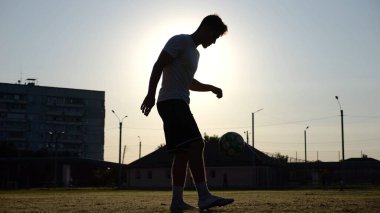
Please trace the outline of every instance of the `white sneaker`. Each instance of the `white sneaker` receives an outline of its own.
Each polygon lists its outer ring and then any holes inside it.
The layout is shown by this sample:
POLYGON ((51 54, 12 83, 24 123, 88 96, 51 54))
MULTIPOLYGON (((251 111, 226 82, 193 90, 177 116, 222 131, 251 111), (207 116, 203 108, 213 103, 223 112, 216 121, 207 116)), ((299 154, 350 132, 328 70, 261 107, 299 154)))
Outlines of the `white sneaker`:
POLYGON ((196 208, 184 202, 180 203, 171 203, 170 210, 170 211, 174 213, 186 211, 184 210, 191 210, 196 209, 196 208))
POLYGON ((210 195, 208 198, 201 200, 198 201, 198 206, 200 210, 203 210, 208 209, 212 207, 219 206, 224 206, 229 204, 235 201, 234 200, 234 199, 218 197, 219 196, 210 195))

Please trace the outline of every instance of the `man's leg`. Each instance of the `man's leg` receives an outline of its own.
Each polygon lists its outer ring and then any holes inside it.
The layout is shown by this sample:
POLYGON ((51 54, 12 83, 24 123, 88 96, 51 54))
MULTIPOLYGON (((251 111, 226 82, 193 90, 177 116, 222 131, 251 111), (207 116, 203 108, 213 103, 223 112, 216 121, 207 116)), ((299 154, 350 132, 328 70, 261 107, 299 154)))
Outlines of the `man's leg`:
POLYGON ((206 182, 206 176, 204 160, 204 144, 203 140, 200 139, 192 143, 191 144, 189 148, 189 165, 193 178, 195 184, 206 182))
POLYGON ((172 201, 170 209, 175 212, 176 211, 187 210, 195 208, 185 203, 183 199, 183 191, 187 173, 188 161, 188 153, 180 151, 179 151, 174 155, 173 159, 172 168, 172 201))
POLYGON ((188 163, 189 159, 188 154, 187 152, 179 151, 174 155, 173 159, 172 168, 172 184, 175 186, 179 186, 183 187, 185 182, 187 171, 188 163))
POLYGON ((189 152, 189 165, 193 179, 196 188, 199 196, 199 199, 204 199, 211 195, 208 189, 207 184, 205 168, 204 159, 204 144, 203 140, 199 140, 194 142, 190 145, 189 152))
POLYGON ((198 205, 201 210, 208 209, 215 206, 223 206, 231 203, 235 200, 231 199, 227 199, 215 196, 210 193, 207 184, 204 160, 204 144, 203 140, 193 142, 190 146, 189 153, 189 165, 194 182, 196 188, 198 193, 199 200, 198 205))

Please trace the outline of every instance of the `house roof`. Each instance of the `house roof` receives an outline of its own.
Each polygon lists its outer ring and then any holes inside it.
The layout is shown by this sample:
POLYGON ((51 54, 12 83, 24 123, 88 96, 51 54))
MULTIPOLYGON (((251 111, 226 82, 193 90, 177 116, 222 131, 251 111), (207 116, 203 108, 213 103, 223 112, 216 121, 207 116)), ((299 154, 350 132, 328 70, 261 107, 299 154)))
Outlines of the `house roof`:
MULTIPOLYGON (((246 143, 242 153, 238 156, 234 157, 230 157, 226 155, 220 150, 218 142, 209 141, 205 143, 205 149, 204 153, 205 163, 207 167, 233 167, 252 166, 253 164, 257 166, 263 165, 270 166, 277 166, 281 164, 275 159, 268 156, 262 152, 258 150, 247 144, 246 143)), ((133 162, 128 165, 129 168, 170 168, 172 161, 172 155, 168 154, 165 146, 164 146, 149 154, 140 159, 133 162)))
POLYGON ((345 159, 343 166, 347 167, 345 168, 355 167, 359 167, 363 169, 366 168, 379 168, 380 170, 380 161, 372 158, 351 158, 346 160, 345 159))

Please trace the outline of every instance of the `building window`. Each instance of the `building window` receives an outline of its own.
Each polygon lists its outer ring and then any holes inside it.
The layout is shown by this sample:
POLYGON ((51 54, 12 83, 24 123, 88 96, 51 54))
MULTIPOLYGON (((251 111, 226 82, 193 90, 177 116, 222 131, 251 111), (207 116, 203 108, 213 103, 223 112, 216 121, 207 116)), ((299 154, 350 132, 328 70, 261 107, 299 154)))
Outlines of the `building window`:
POLYGON ((150 169, 147 174, 148 179, 152 179, 152 171, 150 169))
POLYGON ((8 114, 7 118, 10 119, 17 120, 21 120, 25 119, 25 114, 12 113, 8 113, 8 114))

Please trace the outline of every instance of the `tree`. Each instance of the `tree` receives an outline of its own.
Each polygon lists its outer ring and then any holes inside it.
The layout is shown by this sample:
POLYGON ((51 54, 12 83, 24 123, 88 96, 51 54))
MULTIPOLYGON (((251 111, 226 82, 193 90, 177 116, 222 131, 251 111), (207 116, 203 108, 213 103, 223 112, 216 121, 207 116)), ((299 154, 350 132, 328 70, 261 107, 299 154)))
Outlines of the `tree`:
POLYGON ((220 139, 220 137, 216 135, 210 136, 206 134, 208 133, 204 133, 204 142, 207 143, 211 143, 209 142, 215 143, 213 142, 218 143, 220 139))
POLYGON ((156 150, 163 148, 165 145, 164 143, 161 144, 156 147, 156 150))
MULTIPOLYGON (((207 143, 218 143, 220 139, 220 137, 216 135, 210 136, 206 134, 208 133, 204 133, 204 142, 207 143)), ((157 151, 159 149, 165 147, 165 143, 161 143, 163 144, 159 144, 156 148, 157 151)))
POLYGON ((272 157, 277 160, 283 163, 287 163, 288 162, 288 158, 290 158, 286 155, 282 155, 281 153, 275 153, 272 157))

